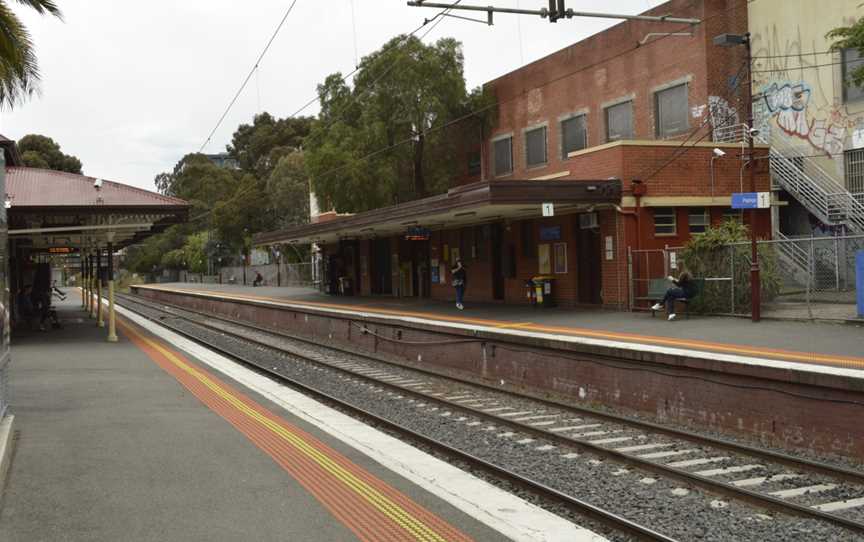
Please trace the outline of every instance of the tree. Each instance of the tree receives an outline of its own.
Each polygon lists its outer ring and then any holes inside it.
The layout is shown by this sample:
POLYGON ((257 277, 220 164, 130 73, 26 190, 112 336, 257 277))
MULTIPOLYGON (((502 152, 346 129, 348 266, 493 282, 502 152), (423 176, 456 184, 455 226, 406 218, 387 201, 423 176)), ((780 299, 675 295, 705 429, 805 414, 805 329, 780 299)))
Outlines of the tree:
POLYGON ((35 134, 30 134, 21 138, 17 143, 23 162, 27 167, 48 169, 78 174, 82 174, 82 163, 77 157, 64 154, 59 146, 51 137, 35 134))
MULTIPOLYGON (((839 27, 832 30, 826 35, 826 39, 835 40, 831 47, 831 51, 841 51, 845 49, 856 49, 864 58, 864 18, 860 18, 853 24, 849 26, 839 27)), ((864 86, 864 63, 854 68, 849 75, 850 82, 856 86, 860 87, 864 86)))
POLYGON ((387 43, 379 50, 363 59, 351 90, 338 74, 330 75, 320 87, 321 113, 307 141, 307 163, 317 195, 340 211, 360 211, 445 191, 454 172, 452 140, 444 130, 430 130, 464 114, 469 100, 465 85, 461 44, 453 39, 442 39, 433 45, 425 45, 415 37, 400 36, 387 43))
POLYGON ((267 177, 282 157, 301 148, 304 140, 309 133, 312 122, 311 117, 298 117, 279 119, 275 119, 267 112, 255 116, 251 125, 247 124, 240 125, 233 135, 231 145, 226 146, 228 153, 239 162, 241 169, 263 179, 267 177))
POLYGON ((274 213, 272 224, 268 225, 273 229, 280 229, 295 225, 307 223, 309 219, 309 194, 308 177, 306 173, 304 155, 300 150, 289 154, 281 158, 268 179, 267 186, 268 199, 272 206, 274 213))
POLYGON ((163 194, 187 200, 192 206, 192 215, 197 215, 211 210, 217 202, 225 200, 229 194, 233 193, 238 181, 236 172, 216 166, 205 155, 194 153, 185 156, 178 162, 172 173, 160 173, 154 180, 158 191, 163 194))
MULTIPOLYGON (((34 47, 29 33, 10 7, 8 0, 0 0, 0 107, 11 109, 38 90, 40 76, 34 47)), ((47 13, 61 18, 61 12, 53 0, 17 0, 18 3, 26 5, 41 14, 47 13)))

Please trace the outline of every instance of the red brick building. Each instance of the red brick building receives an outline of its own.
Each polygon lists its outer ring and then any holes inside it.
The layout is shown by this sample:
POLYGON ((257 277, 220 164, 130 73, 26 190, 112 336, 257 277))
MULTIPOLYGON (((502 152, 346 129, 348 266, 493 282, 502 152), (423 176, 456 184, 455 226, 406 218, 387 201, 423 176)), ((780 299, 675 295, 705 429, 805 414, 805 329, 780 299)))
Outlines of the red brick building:
MULTIPOLYGON (((447 194, 329 222, 258 235, 258 244, 317 242, 330 264, 329 283, 341 277, 344 291, 366 295, 425 296, 443 300, 454 297, 448 269, 455 256, 461 257, 468 270, 467 300, 527 302, 525 281, 539 275, 554 278, 554 299, 561 306, 586 305, 629 306, 628 250, 683 246, 691 236, 726 218, 749 220, 731 209, 731 193, 744 191, 747 171, 742 143, 717 143, 734 139, 746 117, 743 51, 713 46, 714 35, 747 32, 747 0, 672 0, 646 13, 700 19, 697 25, 626 21, 486 84, 497 101, 496 121, 489 135, 455 159, 465 158, 465 171, 447 194), (478 206, 461 207, 461 194, 492 194, 478 206), (554 217, 542 217, 541 203, 554 203, 554 217)), ((768 160, 757 160, 758 190, 769 191, 768 160)), ((770 237, 770 210, 759 211, 756 230, 761 237, 770 237)), ((767 148, 759 147, 756 156, 767 154, 767 148)))

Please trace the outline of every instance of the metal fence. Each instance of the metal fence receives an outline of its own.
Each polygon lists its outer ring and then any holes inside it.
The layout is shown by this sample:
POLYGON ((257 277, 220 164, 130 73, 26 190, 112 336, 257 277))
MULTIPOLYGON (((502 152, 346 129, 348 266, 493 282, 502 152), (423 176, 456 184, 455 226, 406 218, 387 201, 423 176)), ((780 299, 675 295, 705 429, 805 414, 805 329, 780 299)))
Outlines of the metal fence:
POLYGON ((201 276, 201 280, 234 284, 244 284, 244 275, 246 285, 251 285, 255 279, 257 273, 261 273, 265 286, 311 286, 313 282, 312 263, 275 264, 243 267, 243 266, 220 268, 220 274, 212 277, 201 276))
MULTIPOLYGON (((848 236, 792 238, 779 234, 777 239, 759 241, 762 316, 769 317, 804 319, 852 320, 858 318, 855 262, 857 253, 864 250, 864 236, 848 236)), ((688 269, 705 284, 701 293, 691 304, 694 311, 715 314, 749 315, 751 310, 751 249, 749 241, 719 247, 707 253, 689 254, 688 269)), ((686 251, 678 246, 657 250, 630 251, 629 258, 631 309, 638 310, 649 306, 648 292, 652 280, 661 280, 680 271, 686 251)))

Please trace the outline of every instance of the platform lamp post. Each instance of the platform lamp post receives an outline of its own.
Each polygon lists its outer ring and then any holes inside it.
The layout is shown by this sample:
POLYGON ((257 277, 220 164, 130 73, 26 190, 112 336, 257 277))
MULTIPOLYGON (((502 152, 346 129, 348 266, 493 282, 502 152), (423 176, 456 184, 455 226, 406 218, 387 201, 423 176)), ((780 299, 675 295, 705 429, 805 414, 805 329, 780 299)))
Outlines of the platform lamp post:
MULTIPOLYGON (((747 127, 748 133, 744 135, 748 139, 749 187, 751 192, 756 193, 754 138, 757 133, 754 127, 754 119, 752 99, 752 56, 750 32, 743 34, 723 34, 715 37, 713 41, 715 46, 726 47, 744 46, 746 51, 747 79, 747 127)), ((760 270, 756 232, 757 208, 750 208, 750 217, 751 263, 751 313, 753 322, 759 322, 761 318, 761 293, 760 270)))
POLYGON ((107 237, 108 241, 107 246, 107 251, 108 299, 108 333, 107 342, 117 342, 115 308, 115 288, 114 265, 114 246, 113 242, 115 236, 114 232, 108 232, 107 237))
POLYGON ((95 256, 92 252, 89 256, 89 267, 90 271, 89 278, 89 282, 88 305, 91 318, 96 318, 96 308, 94 300, 95 290, 95 256))
POLYGON ((82 308, 86 309, 86 297, 87 293, 86 286, 86 257, 82 246, 79 252, 80 270, 80 283, 82 308))

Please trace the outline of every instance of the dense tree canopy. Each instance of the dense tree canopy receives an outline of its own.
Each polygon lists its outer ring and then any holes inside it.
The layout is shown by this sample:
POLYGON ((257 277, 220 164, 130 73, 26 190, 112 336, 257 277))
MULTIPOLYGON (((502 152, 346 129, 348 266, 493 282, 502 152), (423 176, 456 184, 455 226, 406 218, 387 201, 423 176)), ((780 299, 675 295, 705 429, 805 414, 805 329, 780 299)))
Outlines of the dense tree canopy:
POLYGON ((18 148, 24 163, 27 167, 40 168, 82 174, 82 163, 77 157, 64 154, 59 145, 53 139, 46 136, 35 134, 30 134, 21 138, 17 143, 18 148))
POLYGON ((231 144, 227 148, 229 155, 238 160, 242 170, 255 174, 260 178, 266 178, 282 157, 294 151, 299 150, 303 143, 304 138, 308 135, 312 124, 312 119, 308 117, 302 117, 279 119, 275 119, 267 112, 255 116, 252 124, 243 124, 234 133, 231 144))
POLYGON ((454 173, 454 162, 448 158, 453 150, 453 141, 444 130, 428 131, 465 113, 470 100, 465 85, 461 45, 453 39, 442 39, 432 45, 425 45, 415 37, 400 36, 387 43, 378 51, 364 58, 354 81, 353 89, 348 87, 339 73, 329 76, 319 88, 322 110, 307 141, 307 168, 318 196, 339 211, 361 211, 444 191, 454 173))
MULTIPOLYGON (((12 9, 8 0, 0 0, 0 107, 10 109, 37 91, 40 77, 34 47, 29 33, 12 9)), ((16 3, 28 6, 41 14, 47 13, 60 18, 61 14, 54 0, 17 0, 16 3)))

